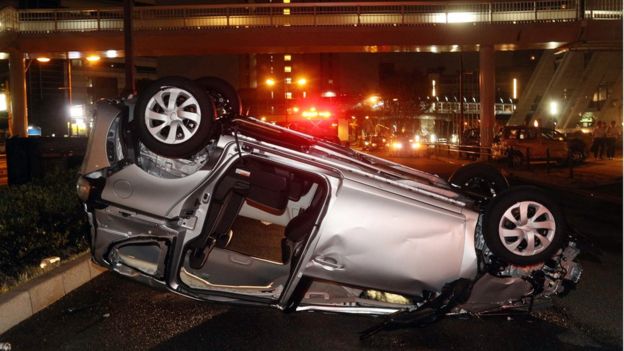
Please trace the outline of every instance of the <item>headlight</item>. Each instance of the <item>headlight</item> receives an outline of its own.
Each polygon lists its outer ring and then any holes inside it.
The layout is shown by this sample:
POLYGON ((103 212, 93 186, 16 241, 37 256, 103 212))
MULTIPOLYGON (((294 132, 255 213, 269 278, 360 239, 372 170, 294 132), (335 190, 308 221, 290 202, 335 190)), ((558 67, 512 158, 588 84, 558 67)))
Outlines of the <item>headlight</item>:
POLYGON ((421 139, 420 135, 416 135, 415 137, 415 141, 416 143, 420 143, 421 139))
POLYGON ((87 179, 81 176, 78 180, 76 185, 76 189, 78 196, 79 197, 81 201, 85 202, 88 200, 91 189, 91 185, 87 179))
POLYGON ((416 150, 420 148, 421 146, 422 145, 418 142, 415 143, 414 142, 411 146, 413 150, 414 149, 416 150))
POLYGON ((454 134, 451 137, 451 143, 455 144, 458 143, 459 140, 458 135, 454 134))
POLYGON ((372 146, 375 147, 378 145, 375 143, 373 143, 372 146))
POLYGON ((403 148, 403 144, 399 142, 396 142, 392 144, 393 148, 399 150, 397 149, 401 149, 403 148))
POLYGON ((364 142, 365 145, 369 145, 369 142, 367 141, 364 142))
POLYGON ((430 137, 430 143, 435 143, 437 140, 437 136, 435 134, 431 134, 430 137))

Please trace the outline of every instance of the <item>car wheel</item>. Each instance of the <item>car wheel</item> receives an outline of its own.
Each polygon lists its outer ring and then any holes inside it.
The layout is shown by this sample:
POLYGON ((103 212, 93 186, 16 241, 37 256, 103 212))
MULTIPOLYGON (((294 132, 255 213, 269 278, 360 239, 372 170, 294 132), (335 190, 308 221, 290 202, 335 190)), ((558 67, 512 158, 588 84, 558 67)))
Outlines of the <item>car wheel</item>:
POLYGON ((563 217, 558 206, 535 187, 524 186, 511 189, 495 198, 490 204, 484 218, 483 234, 486 244, 495 256, 507 263, 519 265, 528 265, 543 262, 551 257, 564 245, 565 235, 563 217))
POLYGON ((509 188, 508 182, 498 169, 486 163, 471 163, 460 168, 453 173, 449 179, 449 183, 462 189, 478 195, 483 198, 489 199, 509 188))
POLYGON ((181 77, 166 77, 155 81, 139 94, 135 110, 136 125, 139 139, 148 149, 162 156, 178 158, 190 157, 206 145, 211 135, 215 118, 215 111, 213 103, 206 93, 194 81, 181 77))
POLYGON ((585 152, 582 150, 573 150, 571 151, 570 152, 570 161, 574 164, 581 164, 585 160, 586 156, 585 152))
POLYGON ((217 118, 221 118, 225 117, 229 118, 233 118, 242 114, 242 106, 240 97, 234 87, 224 80, 216 77, 203 77, 196 80, 196 83, 213 99, 216 109, 217 118))
POLYGON ((511 161, 513 167, 520 166, 524 164, 524 157, 522 153, 514 150, 509 152, 508 156, 511 161))

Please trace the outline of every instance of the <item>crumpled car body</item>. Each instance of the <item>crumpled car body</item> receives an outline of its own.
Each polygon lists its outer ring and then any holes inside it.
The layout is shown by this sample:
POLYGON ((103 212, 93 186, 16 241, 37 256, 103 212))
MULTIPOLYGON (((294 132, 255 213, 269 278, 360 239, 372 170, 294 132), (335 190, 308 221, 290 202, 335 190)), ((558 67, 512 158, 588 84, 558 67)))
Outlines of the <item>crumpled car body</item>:
POLYGON ((552 295, 563 291, 566 282, 577 282, 581 268, 573 261, 578 251, 571 242, 552 256, 552 263, 524 266, 502 263, 492 256, 482 235, 484 206, 439 177, 248 117, 230 120, 204 149, 191 158, 176 159, 159 156, 144 147, 133 135, 132 101, 104 101, 98 105, 86 155, 80 173, 78 192, 85 205, 92 227, 89 240, 93 260, 108 269, 141 282, 201 300, 273 306, 285 310, 320 310, 356 313, 383 314, 416 309, 442 293, 445 288, 459 281, 470 282, 467 298, 457 302, 453 310, 476 313, 526 305, 529 298, 552 295), (246 235, 254 235, 256 241, 271 243, 272 256, 246 252, 236 241, 246 235), (253 224, 255 229, 240 225, 241 221, 253 224))

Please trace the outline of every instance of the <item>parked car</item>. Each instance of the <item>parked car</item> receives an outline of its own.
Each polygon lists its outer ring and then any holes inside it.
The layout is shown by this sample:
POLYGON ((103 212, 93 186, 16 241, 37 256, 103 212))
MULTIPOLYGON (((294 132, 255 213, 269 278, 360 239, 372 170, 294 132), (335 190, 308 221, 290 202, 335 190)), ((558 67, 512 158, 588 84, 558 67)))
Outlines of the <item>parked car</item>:
POLYGON ((368 151, 376 151, 381 150, 385 147, 386 139, 381 136, 380 136, 374 135, 376 136, 371 136, 365 139, 363 144, 363 150, 368 151))
POLYGON ((494 158, 512 158, 514 164, 520 164, 524 163, 529 159, 532 161, 541 161, 549 159, 560 163, 564 163, 570 159, 578 162, 583 161, 586 155, 583 146, 577 145, 577 141, 569 142, 564 135, 553 129, 536 127, 522 126, 506 126, 496 138, 495 142, 492 149, 494 158))
MULTIPOLYGON (((574 260, 578 252, 557 203, 534 187, 509 188, 503 176, 492 167, 476 164, 460 169, 447 181, 440 177, 245 116, 214 111, 211 94, 191 80, 171 76, 154 82, 134 100, 99 102, 77 188, 91 222, 90 247, 93 260, 104 267, 135 280, 196 299, 276 307, 286 311, 315 310, 389 315, 398 311, 415 320, 432 321, 448 313, 482 313, 526 308, 536 298, 545 298, 565 291, 580 279, 580 266, 574 260), (391 294, 393 299, 378 299, 391 294)), ((237 106, 220 111, 236 111, 237 106)))

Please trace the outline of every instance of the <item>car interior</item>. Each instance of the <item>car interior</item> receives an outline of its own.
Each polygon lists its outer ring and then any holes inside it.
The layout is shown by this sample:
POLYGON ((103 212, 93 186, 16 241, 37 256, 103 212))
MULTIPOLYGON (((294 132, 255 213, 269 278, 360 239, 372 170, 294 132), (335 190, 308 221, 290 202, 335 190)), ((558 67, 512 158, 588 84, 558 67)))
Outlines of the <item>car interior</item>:
POLYGON ((181 281, 192 289, 217 290, 278 298, 280 293, 314 228, 327 196, 327 189, 321 177, 250 156, 246 156, 234 163, 216 185, 201 235, 186 245, 184 262, 180 272, 181 281), (257 240, 257 236, 262 236, 264 240, 257 240))

